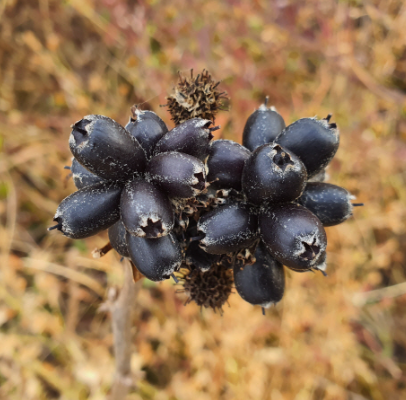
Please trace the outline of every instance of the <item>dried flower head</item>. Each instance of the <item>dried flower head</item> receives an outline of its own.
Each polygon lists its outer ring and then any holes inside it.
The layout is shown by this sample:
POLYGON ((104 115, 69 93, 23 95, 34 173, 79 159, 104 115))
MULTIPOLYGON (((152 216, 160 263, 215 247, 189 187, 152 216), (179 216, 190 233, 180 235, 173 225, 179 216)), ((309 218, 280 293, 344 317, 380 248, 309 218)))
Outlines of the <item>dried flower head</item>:
POLYGON ((222 109, 223 101, 228 98, 226 92, 220 92, 217 88, 221 81, 215 82, 209 72, 205 70, 195 78, 193 76, 193 70, 192 68, 190 78, 182 77, 179 73, 179 80, 171 95, 167 97, 168 102, 166 104, 174 122, 178 125, 189 119, 197 117, 214 121, 218 110, 222 109))
POLYGON ((232 270, 220 264, 213 264, 209 271, 203 272, 198 269, 191 269, 187 268, 182 270, 183 274, 180 278, 185 289, 181 292, 184 292, 190 296, 186 302, 186 305, 193 301, 199 306, 207 308, 212 308, 214 311, 218 310, 222 313, 222 306, 227 302, 228 298, 232 291, 233 283, 232 270))

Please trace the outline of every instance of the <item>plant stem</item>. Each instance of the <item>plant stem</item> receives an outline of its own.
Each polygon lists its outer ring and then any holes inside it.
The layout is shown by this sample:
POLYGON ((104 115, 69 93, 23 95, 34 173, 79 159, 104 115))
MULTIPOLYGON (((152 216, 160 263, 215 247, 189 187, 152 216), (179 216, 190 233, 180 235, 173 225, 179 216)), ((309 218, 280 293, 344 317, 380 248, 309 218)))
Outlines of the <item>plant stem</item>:
POLYGON ((110 288, 107 302, 100 308, 103 310, 109 310, 111 314, 113 335, 114 339, 114 351, 116 363, 115 375, 109 398, 109 400, 124 400, 131 386, 134 386, 134 376, 131 371, 131 358, 133 350, 132 337, 131 331, 133 324, 133 319, 137 296, 142 285, 142 280, 143 276, 134 268, 129 261, 123 261, 124 273, 124 281, 122 289, 118 292, 116 288, 110 288))

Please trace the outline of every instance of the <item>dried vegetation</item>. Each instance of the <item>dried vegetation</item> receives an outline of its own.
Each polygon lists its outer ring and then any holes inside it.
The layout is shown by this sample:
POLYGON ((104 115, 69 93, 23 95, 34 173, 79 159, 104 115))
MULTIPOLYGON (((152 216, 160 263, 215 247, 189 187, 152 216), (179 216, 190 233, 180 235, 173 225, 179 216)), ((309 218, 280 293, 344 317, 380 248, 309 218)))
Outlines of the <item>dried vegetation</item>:
POLYGON ((207 68, 231 99, 230 109, 215 116, 224 138, 240 139, 246 118, 267 96, 288 122, 306 116, 333 114, 342 132, 341 146, 329 170, 333 182, 349 189, 367 206, 357 210, 356 217, 338 227, 328 228, 328 278, 318 274, 288 274, 285 300, 265 316, 233 294, 223 316, 194 305, 182 306, 187 298, 177 295, 171 281, 156 285, 145 281, 134 316, 134 346, 138 349, 131 362, 138 379, 138 387, 131 389, 128 399, 226 400, 353 399, 394 400, 406 398, 406 155, 406 8, 402 0, 342 1, 323 0, 297 1, 174 1, 2 0, 0 8, 0 398, 9 400, 68 399, 104 399, 110 388, 114 366, 109 315, 96 312, 107 296, 107 287, 121 285, 122 273, 118 257, 111 253, 95 261, 90 251, 107 243, 104 235, 77 242, 46 232, 59 201, 74 189, 63 168, 70 160, 67 140, 70 125, 88 113, 106 114, 125 125, 132 104, 146 102, 142 107, 155 109, 172 126, 168 112, 160 108, 176 83, 178 69, 184 75, 207 68))

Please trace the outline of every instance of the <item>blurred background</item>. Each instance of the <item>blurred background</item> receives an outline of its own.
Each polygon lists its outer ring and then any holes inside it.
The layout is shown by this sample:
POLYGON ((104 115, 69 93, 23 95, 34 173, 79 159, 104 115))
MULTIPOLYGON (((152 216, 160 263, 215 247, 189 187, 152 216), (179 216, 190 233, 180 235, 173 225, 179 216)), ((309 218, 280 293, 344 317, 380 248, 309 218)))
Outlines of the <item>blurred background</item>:
POLYGON ((134 102, 157 112, 172 127, 168 112, 160 106, 177 82, 177 71, 184 75, 207 68, 229 94, 229 111, 219 113, 216 123, 222 125, 216 136, 240 141, 246 119, 268 96, 288 124, 301 117, 333 115, 341 130, 341 146, 329 169, 330 182, 346 187, 366 206, 355 209, 354 217, 340 226, 328 228, 328 275, 287 273, 287 286, 284 299, 264 317, 260 308, 251 307, 234 293, 222 316, 190 304, 184 308, 185 296, 175 293, 177 287, 169 281, 158 285, 145 281, 139 297, 134 326, 133 372, 142 373, 136 388, 131 389, 128 399, 187 400, 231 399, 276 400, 330 399, 334 400, 406 399, 406 164, 406 4, 401 0, 329 0, 229 1, 162 0, 1 0, 0 9, 0 398, 13 400, 62 399, 105 399, 112 382, 114 367, 110 316, 98 311, 109 287, 122 284, 122 271, 118 255, 111 253, 96 261, 90 251, 108 242, 105 233, 85 240, 70 240, 55 232, 47 232, 59 202, 75 189, 63 167, 71 162, 68 141, 71 124, 90 113, 104 114, 125 125, 134 102))

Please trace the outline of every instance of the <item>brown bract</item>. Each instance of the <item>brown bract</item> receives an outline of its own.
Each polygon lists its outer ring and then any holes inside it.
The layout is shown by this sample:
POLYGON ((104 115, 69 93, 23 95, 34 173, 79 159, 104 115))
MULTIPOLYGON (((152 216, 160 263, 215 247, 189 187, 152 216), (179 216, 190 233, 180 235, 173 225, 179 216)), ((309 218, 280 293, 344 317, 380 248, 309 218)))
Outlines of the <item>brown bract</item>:
POLYGON ((184 290, 189 296, 186 302, 188 304, 193 301, 201 307, 212 308, 214 311, 219 310, 222 314, 222 307, 227 301, 232 291, 233 283, 232 271, 221 264, 214 264, 208 271, 204 272, 197 269, 187 269, 181 277, 184 286, 184 290))
POLYGON ((217 113, 223 106, 223 100, 227 99, 227 92, 221 92, 217 89, 220 83, 213 80, 211 75, 206 69, 194 79, 192 68, 190 78, 182 77, 179 73, 179 80, 177 85, 173 90, 172 94, 167 97, 167 106, 174 122, 178 125, 189 119, 197 117, 209 120, 214 121, 217 113))

